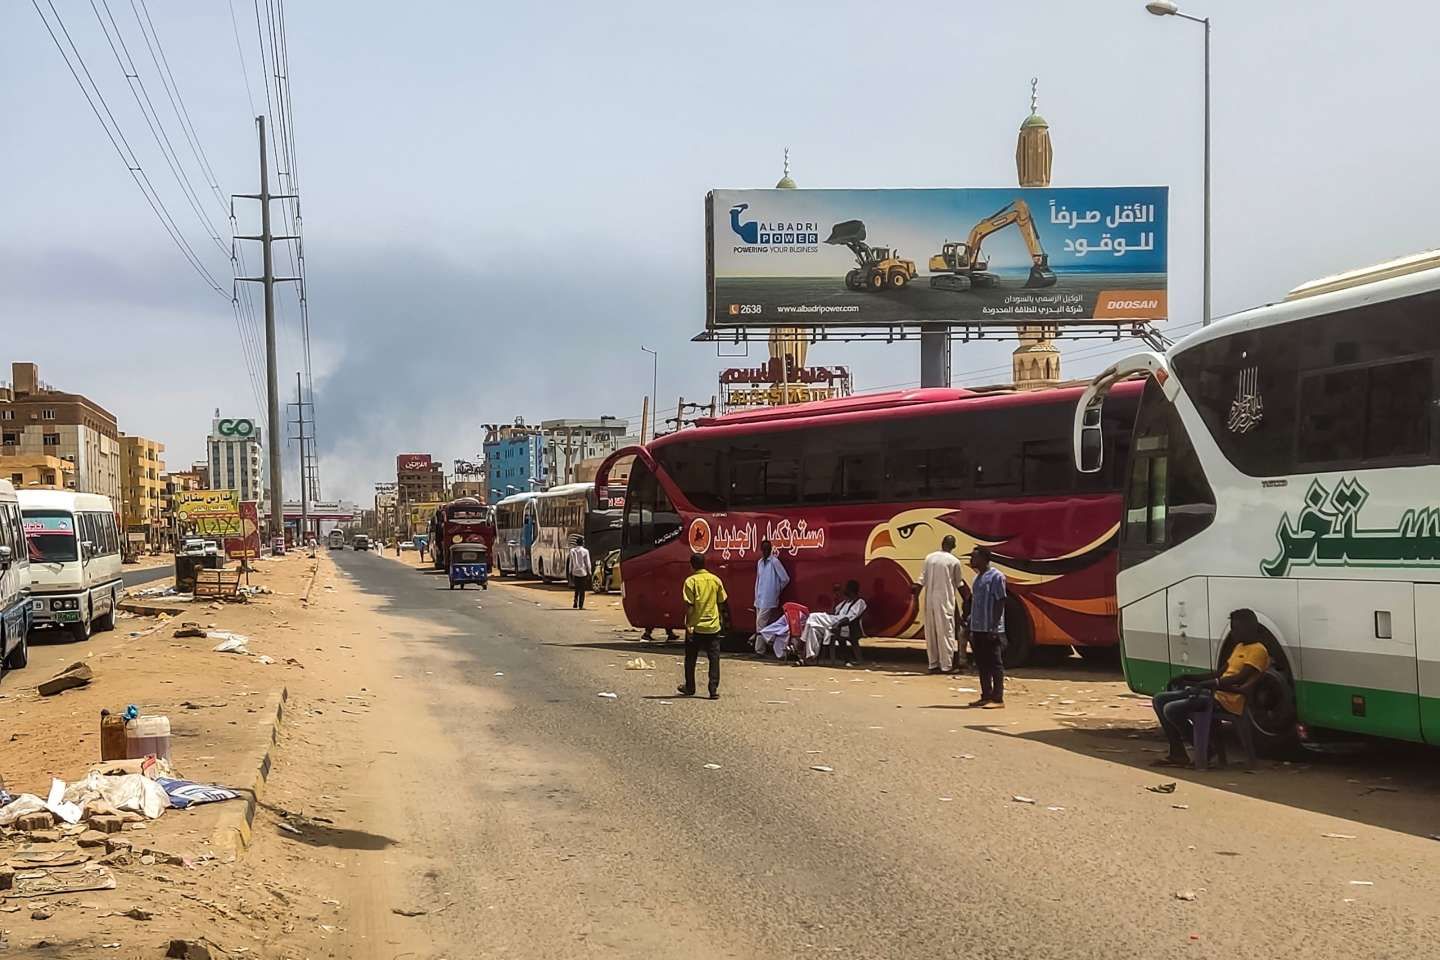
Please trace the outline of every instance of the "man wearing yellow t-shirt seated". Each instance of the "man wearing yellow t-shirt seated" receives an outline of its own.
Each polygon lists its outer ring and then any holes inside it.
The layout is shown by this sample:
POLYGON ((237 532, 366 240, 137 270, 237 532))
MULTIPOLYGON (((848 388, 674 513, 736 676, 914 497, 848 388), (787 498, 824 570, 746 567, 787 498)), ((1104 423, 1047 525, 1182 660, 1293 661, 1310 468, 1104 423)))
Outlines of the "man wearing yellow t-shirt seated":
POLYGON ((1189 766, 1190 760, 1184 745, 1186 731, 1193 714, 1204 710, 1212 696, 1218 707, 1237 718, 1243 713, 1245 705, 1245 689, 1270 667, 1270 655, 1261 639, 1258 620, 1252 609, 1240 608, 1230 614, 1230 633, 1235 642, 1222 670, 1183 678, 1179 689, 1161 692, 1153 697, 1153 706, 1171 745, 1168 756, 1158 761, 1156 765, 1189 766))
POLYGON ((699 553, 691 556, 692 575, 684 582, 682 595, 685 607, 686 636, 685 641, 685 683, 677 689, 682 696, 692 696, 696 693, 695 676, 697 660, 702 649, 707 653, 709 699, 719 700, 720 664, 720 641, 722 629, 721 605, 728 601, 722 580, 705 569, 705 557, 699 553))

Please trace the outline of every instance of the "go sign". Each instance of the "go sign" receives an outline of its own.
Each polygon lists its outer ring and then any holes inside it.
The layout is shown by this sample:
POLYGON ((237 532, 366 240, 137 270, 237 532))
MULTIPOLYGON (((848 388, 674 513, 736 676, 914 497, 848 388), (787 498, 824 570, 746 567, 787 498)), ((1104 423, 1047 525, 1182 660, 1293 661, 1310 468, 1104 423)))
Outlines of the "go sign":
POLYGON ((247 419, 220 419, 217 424, 218 435, 230 437, 245 438, 253 435, 255 428, 253 420, 247 419))

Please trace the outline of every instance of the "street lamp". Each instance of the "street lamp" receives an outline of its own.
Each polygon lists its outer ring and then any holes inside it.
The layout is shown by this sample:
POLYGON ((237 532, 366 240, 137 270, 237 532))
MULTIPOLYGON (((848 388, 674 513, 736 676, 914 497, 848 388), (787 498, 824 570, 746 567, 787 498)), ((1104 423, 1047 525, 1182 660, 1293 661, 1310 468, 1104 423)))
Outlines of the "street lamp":
POLYGON ((652 390, 650 408, 651 419, 650 432, 651 440, 655 438, 658 413, 658 352, 642 345, 641 350, 652 355, 652 390))
POLYGON ((1204 237, 1203 268, 1203 301, 1202 324, 1208 326, 1211 321, 1211 229, 1210 160, 1210 20, 1189 15, 1181 12, 1177 4, 1171 0, 1149 0, 1145 6, 1146 10, 1155 16, 1177 16, 1183 19, 1202 24, 1204 28, 1204 175, 1203 195, 1204 209, 1203 225, 1204 237))

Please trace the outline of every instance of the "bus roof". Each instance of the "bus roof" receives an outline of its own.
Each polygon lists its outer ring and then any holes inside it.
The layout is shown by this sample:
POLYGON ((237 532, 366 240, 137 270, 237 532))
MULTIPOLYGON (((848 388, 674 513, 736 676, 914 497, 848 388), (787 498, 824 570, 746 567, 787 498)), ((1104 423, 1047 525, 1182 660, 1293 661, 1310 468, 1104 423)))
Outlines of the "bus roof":
POLYGON ((498 501, 496 505, 502 505, 513 502, 517 502, 535 498, 540 495, 540 491, 523 491, 508 496, 498 501))
POLYGON ((554 486, 538 495, 542 497, 549 496, 557 496, 572 495, 578 493, 585 493, 594 489, 594 483, 574 483, 554 486))
POLYGON ((1204 343, 1239 332, 1336 313, 1344 310, 1421 294, 1440 289, 1440 251, 1431 251, 1320 279, 1295 287, 1283 301, 1263 305, 1221 318, 1176 342, 1167 352, 1172 356, 1204 343))
POLYGON ((719 432, 737 434, 805 429, 832 417, 845 417, 846 421, 865 422, 910 414, 952 412, 977 406, 1001 408, 1074 401, 1088 381, 1074 381, 1045 389, 1020 390, 1010 386, 959 388, 921 388, 886 392, 744 411, 713 418, 701 418, 694 429, 668 434, 648 444, 653 449, 719 432))
POLYGON ((16 492, 22 510, 27 508, 40 509, 55 509, 73 512, 77 510, 91 510, 103 512, 114 512, 114 507, 110 498, 101 494, 81 493, 70 491, 21 489, 16 492))

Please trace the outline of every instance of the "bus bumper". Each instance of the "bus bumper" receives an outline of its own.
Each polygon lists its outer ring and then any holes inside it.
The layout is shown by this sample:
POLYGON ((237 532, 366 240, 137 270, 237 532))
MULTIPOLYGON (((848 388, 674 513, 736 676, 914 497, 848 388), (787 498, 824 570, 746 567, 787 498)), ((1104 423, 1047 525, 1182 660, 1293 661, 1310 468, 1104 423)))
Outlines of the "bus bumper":
POLYGON ((33 627, 68 625, 81 622, 83 594, 77 593, 31 595, 31 614, 33 627))

